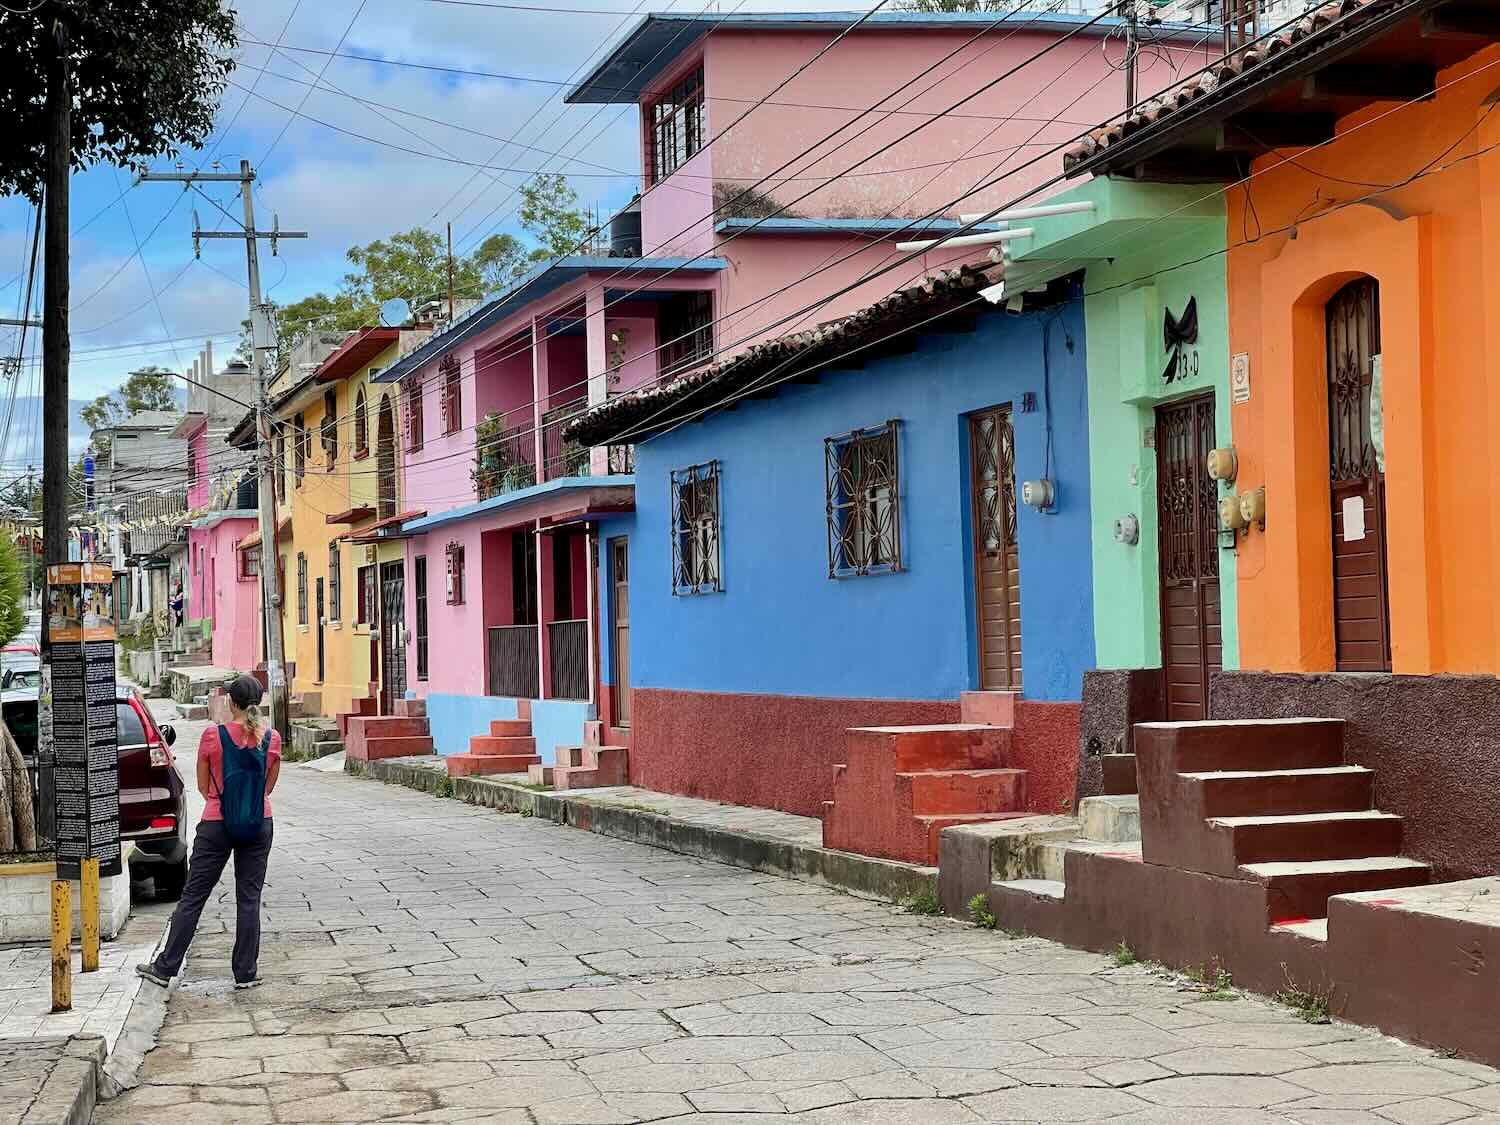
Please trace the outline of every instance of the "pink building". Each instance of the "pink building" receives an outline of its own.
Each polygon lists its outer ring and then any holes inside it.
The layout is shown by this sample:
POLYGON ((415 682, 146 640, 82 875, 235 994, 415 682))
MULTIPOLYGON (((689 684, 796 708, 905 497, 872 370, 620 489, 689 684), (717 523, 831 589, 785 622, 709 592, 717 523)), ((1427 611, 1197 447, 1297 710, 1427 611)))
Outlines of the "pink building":
MULTIPOLYGON (((878 13, 819 57, 857 13, 645 18, 567 100, 640 104, 643 198, 612 224, 610 253, 561 259, 535 271, 373 377, 401 385, 405 519, 377 532, 406 542, 404 589, 393 592, 406 612, 409 693, 424 699, 438 752, 459 755, 495 721, 529 713, 538 756, 550 765, 558 747, 579 744, 585 721, 598 718, 623 742, 629 713, 628 545, 616 540, 601 560, 599 521, 635 506, 633 445, 579 450, 562 440, 564 423, 585 406, 650 387, 762 339, 809 327, 864 306, 945 265, 985 258, 991 245, 936 249, 912 259, 897 243, 959 230, 963 214, 990 211, 1046 187, 1061 170, 1062 142, 1124 107, 1116 19, 1029 15, 878 13), (600 649, 610 651, 611 669, 599 668, 600 649), (612 589, 601 599, 601 572, 612 589)), ((1199 39, 1157 30, 1158 50, 1142 58, 1140 88, 1147 95, 1207 58, 1199 39)))

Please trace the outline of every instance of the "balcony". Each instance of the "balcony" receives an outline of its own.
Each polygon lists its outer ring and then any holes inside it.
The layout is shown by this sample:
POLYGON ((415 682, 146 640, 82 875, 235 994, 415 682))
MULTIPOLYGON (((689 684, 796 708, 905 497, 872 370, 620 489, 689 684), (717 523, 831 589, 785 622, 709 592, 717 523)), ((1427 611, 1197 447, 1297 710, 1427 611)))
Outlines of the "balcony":
POLYGON ((491 412, 476 427, 475 463, 472 475, 478 500, 484 500, 537 483, 533 427, 528 423, 507 425, 511 416, 491 412))
POLYGON ((589 623, 587 619, 555 621, 548 623, 552 698, 584 700, 589 699, 588 633, 589 623))
POLYGON ((494 696, 529 699, 541 697, 538 652, 538 625, 513 625, 487 628, 487 694, 494 696))
POLYGON ((567 422, 588 408, 585 398, 550 410, 542 415, 544 479, 549 480, 590 475, 590 460, 588 448, 562 439, 562 432, 567 422))

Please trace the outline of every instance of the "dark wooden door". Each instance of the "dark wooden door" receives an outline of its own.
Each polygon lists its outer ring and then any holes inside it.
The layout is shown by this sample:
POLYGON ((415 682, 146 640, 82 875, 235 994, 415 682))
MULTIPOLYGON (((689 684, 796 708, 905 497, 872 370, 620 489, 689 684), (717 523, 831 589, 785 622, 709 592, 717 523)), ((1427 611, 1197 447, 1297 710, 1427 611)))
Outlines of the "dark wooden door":
POLYGON ((609 547, 612 590, 611 607, 613 708, 615 724, 622 727, 630 724, 629 597, 629 563, 628 538, 621 537, 609 540, 609 547))
POLYGON ((1020 690, 1022 686, 1019 559, 1017 533, 1013 427, 1010 407, 1005 405, 970 416, 970 482, 975 584, 975 624, 979 663, 979 685, 982 690, 1020 690))
POLYGON ((390 394, 382 395, 378 419, 377 442, 377 517, 384 520, 397 513, 397 485, 395 427, 393 400, 390 394))
POLYGON ((1156 408, 1161 643, 1166 717, 1170 722, 1207 719, 1210 673, 1222 668, 1222 637, 1219 590, 1217 488, 1207 472, 1207 455, 1215 445, 1215 407, 1212 392, 1156 408))
POLYGON ((1340 671, 1389 671, 1391 667, 1383 462, 1372 427, 1372 409, 1379 398, 1374 375, 1380 351, 1379 291, 1374 278, 1360 278, 1341 289, 1326 305, 1326 324, 1330 451, 1330 493, 1332 522, 1335 665, 1340 671))
POLYGON ((397 561, 380 564, 381 599, 380 641, 381 655, 381 714, 393 714, 395 702, 404 698, 406 691, 406 662, 404 636, 404 563, 397 561))
POLYGON ((325 680, 326 668, 325 604, 325 595, 324 578, 318 577, 315 584, 315 606, 317 637, 317 680, 320 684, 325 680))

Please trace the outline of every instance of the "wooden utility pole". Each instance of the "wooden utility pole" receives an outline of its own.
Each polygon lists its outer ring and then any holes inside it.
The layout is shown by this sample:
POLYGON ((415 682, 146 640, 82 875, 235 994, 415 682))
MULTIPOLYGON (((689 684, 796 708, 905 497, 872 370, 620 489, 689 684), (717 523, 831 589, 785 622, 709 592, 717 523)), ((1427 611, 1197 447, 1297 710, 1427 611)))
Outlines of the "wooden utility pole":
POLYGON ((307 231, 281 231, 277 220, 270 231, 256 230, 253 206, 254 171, 247 160, 241 160, 239 173, 144 173, 142 181, 175 181, 188 185, 200 181, 238 182, 243 203, 243 229, 239 231, 211 231, 194 228, 195 254, 202 239, 243 239, 246 248, 251 332, 253 347, 252 361, 257 383, 256 420, 261 549, 260 580, 266 639, 266 661, 272 725, 279 731, 284 745, 289 745, 288 682, 285 659, 281 609, 283 600, 278 563, 274 501, 275 469, 265 353, 276 346, 269 309, 262 301, 258 260, 258 239, 268 239, 274 256, 279 238, 308 238, 307 231))

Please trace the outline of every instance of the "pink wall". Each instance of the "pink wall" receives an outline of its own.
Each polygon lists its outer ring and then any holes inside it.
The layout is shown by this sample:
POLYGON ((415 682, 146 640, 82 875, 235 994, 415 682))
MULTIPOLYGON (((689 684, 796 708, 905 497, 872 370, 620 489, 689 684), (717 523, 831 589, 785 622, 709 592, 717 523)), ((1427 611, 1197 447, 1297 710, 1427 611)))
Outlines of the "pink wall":
POLYGON ((189 549, 193 568, 189 573, 187 618, 192 619, 212 618, 212 663, 217 667, 251 670, 257 661, 259 621, 258 606, 258 583, 252 579, 239 579, 235 544, 253 532, 257 526, 255 518, 223 519, 211 527, 189 529, 189 549), (199 547, 203 549, 204 564, 199 570, 199 547))
MULTIPOLYGON (((483 568, 482 537, 493 521, 471 520, 443 527, 407 541, 407 574, 414 573, 414 557, 426 555, 430 589, 428 601, 429 677, 425 682, 409 676, 408 688, 424 698, 429 692, 480 695, 485 693, 487 587, 483 568), (465 604, 449 605, 446 594, 446 545, 455 541, 465 546, 465 604)), ((407 598, 406 610, 407 626, 415 636, 415 598, 407 598)))
MULTIPOLYGON (((622 302, 617 306, 613 306, 610 311, 620 310, 621 316, 606 316, 606 333, 621 331, 625 333, 621 350, 625 360, 619 371, 618 381, 609 386, 610 393, 618 393, 632 389, 655 378, 657 367, 654 352, 657 342, 654 316, 644 302, 622 302), (642 312, 646 315, 624 315, 627 311, 633 313, 642 312)), ((616 346, 606 342, 606 362, 616 346)))
MULTIPOLYGON (((709 149, 714 181, 748 187, 843 124, 847 130, 758 189, 784 204, 812 189, 816 191, 792 210, 806 216, 915 216, 935 210, 949 215, 999 205, 1061 171, 1060 151, 1021 171, 1021 164, 1123 110, 1123 75, 1109 64, 1120 61, 1118 40, 1101 50, 1101 36, 1081 33, 949 113, 949 107, 1058 39, 1059 33, 1007 30, 985 35, 917 83, 883 103, 888 113, 858 114, 974 36, 973 30, 937 31, 857 31, 773 96, 773 105, 760 106, 709 149), (1002 182, 954 206, 951 201, 979 182, 1012 171, 1002 182), (879 156, 874 153, 925 121, 933 122, 879 156), (819 188, 818 180, 839 177, 819 188), (780 185, 789 176, 806 177, 780 185)), ((713 127, 722 128, 828 44, 837 31, 761 33, 731 30, 710 35, 705 48, 705 74, 713 127)), ((1210 52, 1163 45, 1161 52, 1142 53, 1139 87, 1144 97, 1206 63, 1210 52)))
POLYGON ((517 413, 517 417, 509 421, 509 425, 523 424, 533 395, 533 376, 529 332, 521 336, 515 336, 476 352, 477 376, 477 417, 481 418, 490 412, 517 413))
POLYGON ((188 439, 189 456, 196 467, 195 482, 186 495, 189 509, 194 509, 206 505, 210 497, 210 492, 207 429, 205 424, 200 424, 188 439))

